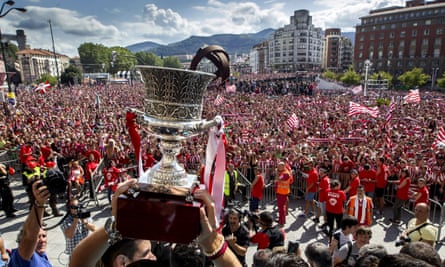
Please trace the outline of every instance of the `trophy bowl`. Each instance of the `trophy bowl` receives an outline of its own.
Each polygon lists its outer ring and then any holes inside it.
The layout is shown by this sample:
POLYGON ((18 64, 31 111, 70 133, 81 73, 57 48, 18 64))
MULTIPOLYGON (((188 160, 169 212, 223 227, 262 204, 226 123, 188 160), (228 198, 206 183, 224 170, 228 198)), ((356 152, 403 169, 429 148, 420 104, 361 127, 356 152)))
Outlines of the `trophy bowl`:
POLYGON ((193 190, 199 187, 196 175, 188 174, 183 167, 178 163, 176 158, 182 147, 181 141, 196 135, 211 127, 222 123, 221 117, 217 116, 212 120, 202 120, 203 96, 208 84, 217 77, 211 73, 189 70, 139 65, 135 67, 140 72, 145 85, 144 111, 130 109, 137 114, 137 121, 148 129, 150 133, 160 139, 160 148, 163 158, 155 165, 146 171, 140 179, 135 191, 131 194, 122 195, 118 201, 117 228, 122 235, 129 238, 137 238, 166 241, 176 243, 189 243, 197 237, 200 230, 199 209, 202 205, 199 201, 195 201, 192 196, 193 190))

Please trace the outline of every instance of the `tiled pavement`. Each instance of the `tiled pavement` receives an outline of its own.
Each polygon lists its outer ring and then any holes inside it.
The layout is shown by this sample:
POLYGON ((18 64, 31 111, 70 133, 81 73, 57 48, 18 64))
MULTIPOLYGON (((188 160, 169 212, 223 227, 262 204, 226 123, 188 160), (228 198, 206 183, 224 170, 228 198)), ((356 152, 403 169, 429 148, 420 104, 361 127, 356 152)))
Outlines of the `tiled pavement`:
MULTIPOLYGON (((302 200, 291 200, 290 203, 289 215, 287 217, 287 223, 284 228, 286 232, 286 240, 296 240, 300 242, 300 247, 304 250, 307 244, 316 241, 327 243, 327 239, 311 220, 297 216, 300 212, 299 208, 303 204, 302 200)), ((3 212, 0 212, 0 231, 9 248, 16 247, 16 239, 18 231, 22 225, 28 213, 27 202, 27 196, 21 185, 20 179, 16 178, 12 183, 15 199, 15 207, 19 209, 16 218, 6 218, 3 212)), ((391 253, 397 253, 399 248, 394 245, 397 236, 404 226, 397 226, 393 225, 387 220, 382 218, 378 218, 372 227, 373 235, 371 242, 386 244, 387 250, 391 253)), ((65 245, 65 241, 60 226, 54 228, 47 231, 49 239, 48 244, 47 253, 53 266, 66 266, 68 258, 64 253, 65 245)), ((107 217, 110 216, 110 210, 108 206, 105 194, 99 194, 99 205, 93 202, 85 203, 92 214, 92 218, 97 226, 103 225, 107 217)), ((54 227, 62 217, 48 217, 45 221, 48 227, 54 227)), ((248 251, 247 260, 249 267, 252 260, 252 256, 257 247, 251 246, 248 251)), ((442 258, 445 258, 445 246, 438 244, 437 249, 442 258)), ((385 216, 389 218, 392 214, 390 206, 385 211, 385 216)), ((405 213, 403 218, 406 222, 411 216, 405 213)), ((266 205, 266 209, 270 210, 274 209, 274 205, 266 205)), ((64 211, 64 202, 59 203, 60 209, 64 211)))

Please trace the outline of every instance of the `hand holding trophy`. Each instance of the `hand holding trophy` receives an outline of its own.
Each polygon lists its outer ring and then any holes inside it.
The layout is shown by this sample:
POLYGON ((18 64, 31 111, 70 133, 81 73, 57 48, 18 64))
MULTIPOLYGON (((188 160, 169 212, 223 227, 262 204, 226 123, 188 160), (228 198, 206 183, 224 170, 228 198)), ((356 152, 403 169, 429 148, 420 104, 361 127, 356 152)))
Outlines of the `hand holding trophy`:
POLYGON ((117 227, 122 236, 129 238, 135 238, 166 241, 176 243, 189 243, 195 239, 200 232, 200 209, 203 201, 193 198, 193 191, 203 187, 198 183, 196 175, 187 174, 183 167, 175 160, 181 149, 181 141, 199 134, 210 127, 221 126, 223 122, 221 117, 217 116, 211 120, 202 120, 203 98, 205 90, 211 81, 219 77, 224 82, 230 74, 228 54, 220 46, 208 46, 199 50, 191 62, 191 70, 186 70, 152 66, 135 66, 141 73, 146 88, 144 112, 130 108, 130 112, 137 115, 136 119, 139 123, 144 125, 149 132, 160 139, 160 147, 162 154, 162 159, 145 173, 136 185, 118 198, 117 219, 117 227), (217 68, 216 74, 195 71, 200 60, 205 57, 210 60, 217 68))

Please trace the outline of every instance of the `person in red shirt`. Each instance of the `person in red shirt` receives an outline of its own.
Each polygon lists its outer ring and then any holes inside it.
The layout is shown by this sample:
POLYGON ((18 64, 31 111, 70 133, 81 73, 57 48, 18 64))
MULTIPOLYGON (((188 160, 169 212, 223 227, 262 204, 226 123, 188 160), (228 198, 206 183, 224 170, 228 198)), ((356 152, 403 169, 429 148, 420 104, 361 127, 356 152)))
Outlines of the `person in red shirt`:
POLYGON ((377 202, 379 210, 379 215, 383 215, 384 205, 384 194, 388 179, 388 170, 386 165, 385 164, 385 158, 381 157, 377 160, 376 185, 375 194, 375 196, 376 204, 377 202))
POLYGON ((262 200, 263 196, 263 190, 265 186, 264 181, 264 177, 262 176, 261 169, 257 167, 254 168, 255 174, 255 178, 252 183, 251 186, 252 186, 250 202, 249 203, 249 209, 251 212, 258 213, 259 207, 259 201, 262 200))
POLYGON ((306 163, 305 164, 303 170, 307 177, 306 183, 305 198, 305 204, 304 213, 301 214, 301 216, 307 217, 310 211, 315 211, 315 205, 314 198, 317 191, 317 186, 319 177, 318 174, 317 170, 313 167, 313 163, 314 162, 310 161, 306 163))
POLYGON ((94 193, 93 182, 91 181, 93 177, 93 175, 98 165, 98 160, 96 160, 95 155, 92 153, 91 152, 88 156, 88 160, 85 166, 85 178, 87 182, 88 180, 89 192, 89 196, 92 200, 94 197, 94 193))
POLYGON ((370 164, 366 164, 362 167, 364 168, 359 172, 360 184, 362 184, 364 188, 365 192, 365 193, 368 197, 373 198, 374 196, 376 177, 376 172, 375 170, 371 168, 370 164))
POLYGON ((317 215, 314 221, 317 225, 319 222, 319 216, 323 216, 324 220, 324 224, 320 227, 323 228, 327 226, 326 207, 326 192, 330 187, 330 179, 328 175, 328 171, 324 168, 320 168, 318 172, 319 172, 319 177, 321 177, 318 188, 318 202, 317 215))
POLYGON ((397 183, 397 187, 396 196, 395 202, 393 206, 393 215, 392 222, 395 224, 400 224, 401 214, 401 209, 404 204, 409 198, 409 191, 411 184, 411 178, 409 174, 409 169, 405 168, 400 171, 400 176, 399 180, 391 181, 391 183, 397 183))
POLYGON ((337 180, 333 180, 331 183, 331 188, 326 191, 326 212, 328 228, 328 234, 330 238, 334 230, 334 221, 335 219, 337 229, 338 227, 339 229, 341 221, 343 217, 344 209, 344 205, 346 201, 346 194, 340 189, 341 183, 337 180))
POLYGON ((107 190, 107 198, 110 204, 111 204, 111 194, 115 192, 118 182, 120 174, 120 169, 116 168, 116 164, 114 160, 109 161, 110 165, 108 168, 104 167, 102 171, 104 176, 104 186, 107 190))
POLYGON ((28 141, 25 144, 20 147, 19 158, 20 156, 20 161, 22 164, 22 169, 24 169, 29 158, 32 157, 33 148, 32 147, 32 142, 28 141))
POLYGON ((420 203, 427 203, 425 204, 429 205, 429 193, 427 185, 426 187, 425 179, 421 178, 419 179, 418 180, 418 188, 415 195, 414 196, 415 202, 415 206, 420 203))
POLYGON ((350 172, 350 177, 351 175, 350 181, 348 187, 343 191, 350 197, 355 196, 357 193, 357 189, 360 184, 360 179, 358 175, 358 171, 356 169, 352 169, 350 172))

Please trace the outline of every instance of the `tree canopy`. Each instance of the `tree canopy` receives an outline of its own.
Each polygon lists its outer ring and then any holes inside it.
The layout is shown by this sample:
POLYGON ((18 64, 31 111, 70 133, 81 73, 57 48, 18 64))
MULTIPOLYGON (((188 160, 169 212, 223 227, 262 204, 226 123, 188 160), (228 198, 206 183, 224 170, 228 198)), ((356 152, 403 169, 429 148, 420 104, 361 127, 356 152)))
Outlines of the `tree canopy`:
POLYGON ((410 71, 408 71, 399 76, 398 78, 408 89, 412 89, 419 86, 425 85, 430 77, 431 76, 424 73, 423 74, 423 69, 419 68, 414 68, 410 71))

